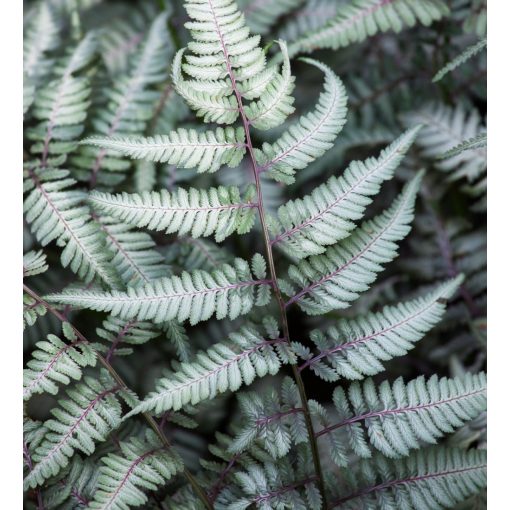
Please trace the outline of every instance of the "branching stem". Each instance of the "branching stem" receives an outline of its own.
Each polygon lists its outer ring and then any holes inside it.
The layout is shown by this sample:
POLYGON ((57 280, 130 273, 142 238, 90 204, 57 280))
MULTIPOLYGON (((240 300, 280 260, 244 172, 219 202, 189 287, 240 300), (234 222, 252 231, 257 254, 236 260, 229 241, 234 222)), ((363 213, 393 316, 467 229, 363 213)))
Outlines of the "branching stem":
MULTIPOLYGON (((52 314, 63 323, 66 322, 70 325, 77 337, 83 342, 90 345, 90 343, 87 339, 75 326, 71 324, 65 316, 53 307, 25 284, 23 284, 24 291, 38 301, 52 314)), ((183 473, 187 480, 189 482, 207 510, 214 510, 206 494, 190 471, 185 467, 183 473)), ((113 367, 100 353, 96 351, 97 359, 110 374, 117 383, 121 389, 129 391, 129 388, 121 377, 113 367)), ((159 438, 165 448, 171 449, 172 447, 170 443, 157 424, 153 417, 148 413, 144 411, 143 416, 159 438)))

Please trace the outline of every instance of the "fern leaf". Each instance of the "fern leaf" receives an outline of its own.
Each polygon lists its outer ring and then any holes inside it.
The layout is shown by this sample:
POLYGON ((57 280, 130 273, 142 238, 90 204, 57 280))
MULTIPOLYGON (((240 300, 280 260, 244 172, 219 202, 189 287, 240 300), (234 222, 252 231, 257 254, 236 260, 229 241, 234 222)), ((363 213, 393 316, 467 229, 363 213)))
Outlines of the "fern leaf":
POLYGON ((127 225, 107 216, 96 217, 101 229, 105 233, 106 249, 114 255, 110 262, 116 269, 124 283, 129 286, 136 286, 158 278, 162 278, 170 274, 169 267, 162 264, 163 256, 155 249, 156 245, 150 236, 146 233, 134 230, 127 225))
POLYGON ((76 147, 77 139, 82 134, 89 104, 90 86, 89 79, 75 74, 87 66, 95 55, 97 43, 95 35, 92 31, 85 36, 69 54, 58 61, 58 65, 53 68, 57 77, 36 93, 34 104, 32 110, 33 116, 40 121, 38 125, 27 130, 27 137, 38 142, 31 146, 31 152, 42 154, 43 164, 46 162, 48 155, 68 154, 76 147))
POLYGON ((248 232, 253 225, 256 205, 250 202, 254 195, 254 188, 250 186, 242 199, 238 188, 232 186, 228 188, 222 187, 210 188, 206 191, 192 188, 187 190, 180 188, 171 193, 164 190, 157 192, 147 192, 140 194, 129 194, 115 195, 95 192, 91 194, 90 199, 94 207, 108 214, 125 223, 139 227, 145 227, 157 231, 164 230, 168 233, 176 233, 180 236, 190 233, 192 237, 207 236, 214 234, 218 243, 236 231, 240 234, 248 232))
POLYGON ((185 168, 196 168, 199 173, 216 171, 225 164, 231 167, 237 166, 245 153, 244 133, 242 128, 235 129, 231 128, 224 129, 218 128, 214 131, 208 131, 200 133, 194 130, 187 130, 182 128, 167 135, 158 135, 146 138, 120 137, 89 137, 83 143, 117 151, 132 158, 168 163, 185 168))
POLYGON ((438 159, 446 159, 457 156, 464 152, 477 149, 481 149, 487 146, 487 133, 482 133, 477 136, 466 141, 462 142, 438 157, 438 159))
POLYGON ((59 246, 64 247, 61 256, 61 262, 64 267, 68 267, 87 283, 98 277, 111 287, 116 288, 119 282, 118 276, 108 260, 108 254, 104 249, 104 237, 96 224, 92 222, 88 207, 82 204, 87 196, 82 192, 68 189, 76 182, 68 177, 68 170, 53 170, 48 169, 41 171, 28 171, 26 182, 26 191, 30 191, 24 202, 25 218, 42 247, 55 240, 59 246))
POLYGON ((441 319, 446 308, 445 301, 453 295, 462 281, 461 276, 442 284, 425 296, 393 306, 386 306, 380 312, 356 319, 344 319, 324 331, 315 329, 311 333, 311 338, 319 349, 319 353, 313 356, 309 350, 297 344, 292 344, 305 362, 299 370, 309 367, 316 375, 329 381, 334 381, 340 378, 361 379, 368 375, 374 375, 385 370, 381 362, 405 354, 433 328, 441 319))
POLYGON ((289 201, 278 209, 279 224, 274 230, 276 235, 271 244, 280 248, 291 257, 300 258, 323 253, 326 245, 331 245, 348 236, 355 227, 354 221, 362 217, 366 208, 371 202, 370 197, 378 193, 382 182, 391 178, 417 134, 420 128, 415 128, 405 133, 380 153, 377 159, 371 158, 363 162, 355 161, 351 163, 343 175, 339 177, 331 177, 328 182, 315 188, 310 195, 293 201, 289 201))
POLYGON ((423 124, 423 128, 415 141, 421 149, 423 156, 436 159, 435 166, 442 171, 450 173, 450 179, 455 180, 466 177, 470 182, 478 177, 485 171, 487 163, 487 150, 480 147, 447 159, 438 161, 437 158, 465 141, 476 137, 484 133, 485 129, 482 125, 479 113, 476 109, 472 109, 468 112, 460 103, 455 109, 438 103, 427 105, 419 110, 408 114, 404 116, 404 122, 409 125, 423 124))
POLYGON ((230 346, 224 343, 217 343, 205 352, 198 353, 194 362, 181 364, 178 371, 157 381, 155 391, 151 393, 125 417, 142 412, 154 412, 158 414, 168 410, 176 411, 188 404, 195 405, 202 401, 212 399, 228 390, 235 391, 243 384, 250 385, 256 377, 262 377, 268 374, 276 374, 279 370, 282 362, 287 363, 291 356, 285 346, 285 341, 279 337, 273 322, 266 319, 265 326, 270 338, 266 340, 257 327, 250 324, 229 335, 230 346))
POLYGON ((46 315, 47 310, 45 306, 29 295, 24 293, 23 296, 23 329, 25 329, 27 325, 32 327, 36 322, 39 317, 46 315))
POLYGON ((286 43, 278 40, 283 56, 282 72, 275 75, 265 88, 259 99, 248 105, 245 109, 246 115, 251 125, 258 129, 267 130, 278 126, 284 122, 295 110, 293 106, 294 99, 292 95, 295 79, 291 74, 290 63, 286 43))
POLYGON ((364 223, 344 242, 329 248, 324 255, 317 255, 301 260, 297 266, 293 265, 289 267, 289 278, 303 289, 290 298, 286 306, 297 302, 302 310, 310 314, 322 314, 334 309, 348 308, 350 302, 356 299, 360 293, 366 290, 383 268, 382 264, 389 262, 396 257, 398 247, 396 243, 404 238, 410 231, 409 225, 413 218, 414 204, 423 172, 421 172, 409 182, 390 208, 379 216, 364 223))
POLYGON ((347 97, 343 84, 330 68, 319 62, 309 59, 304 60, 325 72, 325 82, 324 89, 319 98, 315 110, 303 116, 283 134, 279 140, 272 144, 264 143, 262 150, 256 150, 256 155, 261 171, 266 172, 275 179, 287 183, 293 183, 295 170, 303 169, 331 148, 335 139, 345 123, 347 111, 347 97))
POLYGON ((300 53, 309 53, 315 50, 325 48, 337 49, 348 46, 354 43, 361 42, 379 32, 393 31, 397 33, 408 27, 414 27, 418 21, 427 26, 447 15, 450 11, 442 0, 356 0, 353 2, 344 4, 339 7, 335 17, 324 26, 305 34, 289 45, 289 52, 291 56, 300 53))
MULTIPOLYGON (((365 446, 363 423, 370 443, 386 457, 397 458, 408 456, 412 450, 421 448, 422 443, 435 443, 446 434, 450 433, 476 417, 486 409, 486 374, 480 373, 451 379, 434 376, 427 380, 422 376, 405 384, 401 377, 391 384, 386 380, 376 388, 372 379, 368 379, 361 383, 353 383, 346 392, 340 387, 335 388, 333 400, 341 421, 324 428, 316 433, 317 437, 333 434, 345 429, 349 435, 349 444, 362 443, 354 448, 356 452, 365 451, 370 455, 365 446)), ((347 466, 347 459, 345 455, 343 466, 347 466)))
POLYGON ((357 490, 348 495, 340 497, 332 503, 331 508, 355 509, 362 505, 366 507, 376 507, 382 500, 387 510, 397 510, 403 508, 426 508, 432 510, 451 508, 478 492, 486 486, 486 452, 482 450, 466 450, 434 447, 413 453, 407 458, 395 461, 386 459, 377 455, 374 459, 362 461, 356 476, 357 490))
POLYGON ((125 292, 116 291, 102 292, 91 290, 71 290, 49 296, 47 300, 80 306, 99 311, 106 311, 125 319, 152 320, 157 323, 175 319, 181 322, 189 319, 191 324, 206 320, 215 314, 218 320, 227 317, 233 319, 250 311, 254 304, 266 304, 268 296, 265 292, 268 288, 268 280, 254 280, 247 261, 236 259, 233 266, 226 264, 211 273, 199 270, 190 273, 184 272, 180 275, 153 281, 143 286, 129 289, 125 292), (259 297, 255 297, 255 287, 259 287, 259 297))
POLYGON ((432 80, 433 83, 440 81, 446 75, 470 59, 484 49, 487 45, 487 39, 485 38, 474 44, 465 49, 462 53, 449 62, 442 68, 435 75, 432 80))
POLYGON ((121 417, 121 406, 115 395, 119 391, 119 387, 113 385, 109 378, 104 375, 105 383, 94 378, 86 377, 72 389, 67 390, 68 400, 60 400, 60 407, 52 409, 53 418, 45 422, 44 426, 48 431, 41 443, 35 451, 33 458, 36 463, 33 469, 24 480, 24 489, 33 488, 39 485, 52 476, 57 474, 68 465, 70 458, 77 449, 90 456, 94 451, 96 442, 106 440, 109 433, 120 425, 121 417))
POLYGON ((61 23, 53 8, 47 2, 40 2, 28 26, 24 31, 23 54, 23 70, 27 77, 29 77, 35 86, 50 72, 53 61, 47 57, 47 53, 56 48, 60 41, 59 32, 60 34, 61 23))
POLYGON ((33 251, 26 253, 23 257, 23 278, 43 273, 48 270, 48 265, 46 261, 46 256, 41 249, 37 252, 33 251))
POLYGON ((144 491, 154 491, 167 482, 184 467, 182 461, 177 454, 161 446, 160 439, 151 431, 147 430, 144 439, 134 437, 127 441, 119 443, 120 454, 110 453, 101 459, 102 464, 99 468, 99 476, 97 482, 97 490, 93 499, 88 506, 91 510, 122 510, 147 504, 148 498, 144 491))
POLYGON ((47 393, 55 395, 58 391, 58 383, 68 385, 72 379, 79 380, 82 376, 82 368, 86 366, 95 366, 96 361, 95 352, 85 341, 78 339, 69 325, 64 322, 63 327, 63 335, 69 343, 63 341, 55 335, 48 335, 47 340, 36 343, 37 349, 32 352, 32 359, 28 362, 23 374, 23 399, 28 401, 34 394, 47 393))

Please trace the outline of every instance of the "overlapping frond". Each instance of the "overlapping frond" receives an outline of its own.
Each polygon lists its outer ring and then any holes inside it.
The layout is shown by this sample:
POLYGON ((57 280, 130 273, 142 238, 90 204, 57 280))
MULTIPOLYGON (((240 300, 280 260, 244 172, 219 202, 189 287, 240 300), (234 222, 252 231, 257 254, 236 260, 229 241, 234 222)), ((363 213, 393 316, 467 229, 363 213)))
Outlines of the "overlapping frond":
POLYGON ((170 268, 163 263, 164 257, 155 249, 156 245, 152 238, 146 233, 135 230, 126 224, 108 216, 97 216, 96 220, 105 234, 105 242, 106 248, 113 256, 110 261, 111 265, 115 267, 123 283, 129 286, 135 286, 170 275, 170 268))
POLYGON ((94 207, 112 216, 126 224, 158 231, 163 230, 167 233, 177 233, 180 237, 189 233, 192 237, 209 236, 215 233, 215 238, 218 243, 236 231, 239 234, 247 233, 253 225, 255 217, 255 205, 252 201, 255 194, 254 186, 250 186, 242 198, 239 189, 233 186, 221 187, 204 190, 179 188, 171 193, 165 190, 135 194, 113 194, 95 192, 90 195, 90 200, 94 207))
POLYGON ((423 124, 423 128, 420 132, 416 140, 417 145, 421 148, 423 156, 435 159, 435 164, 438 169, 449 173, 452 180, 466 178, 471 182, 484 173, 487 163, 487 152, 485 148, 480 147, 444 160, 437 160, 437 158, 462 143, 485 133, 485 128, 482 124, 480 116, 477 110, 473 108, 469 112, 460 103, 454 108, 437 103, 427 105, 419 110, 405 115, 404 120, 407 125, 423 124))
POLYGON ((311 194, 300 199, 289 201, 278 209, 279 225, 275 225, 272 245, 284 250, 289 256, 301 259, 307 256, 320 254, 327 250, 325 246, 331 245, 348 236, 355 227, 354 221, 362 217, 366 208, 372 201, 370 197, 375 195, 379 192, 382 182, 391 178, 394 172, 417 135, 419 128, 415 128, 405 133, 382 151, 378 158, 370 158, 363 162, 352 161, 341 177, 331 177, 327 182, 314 189, 311 194))
POLYGON ((33 456, 35 463, 34 467, 24 480, 24 490, 40 485, 49 478, 57 474, 68 465, 70 457, 78 450, 90 456, 94 451, 96 442, 104 441, 112 430, 118 427, 121 421, 121 405, 116 395, 121 390, 110 379, 107 375, 103 373, 102 380, 86 377, 74 387, 67 391, 68 399, 59 401, 60 406, 52 410, 53 417, 43 424, 47 431, 40 445, 36 449, 33 456))
POLYGON ((95 55, 97 41, 94 32, 89 32, 76 46, 69 51, 68 55, 59 59, 53 69, 54 79, 45 86, 36 92, 31 114, 40 122, 26 131, 28 138, 34 141, 30 149, 32 153, 41 155, 43 166, 49 156, 56 156, 69 153, 76 147, 77 141, 83 130, 88 108, 90 104, 89 98, 91 90, 89 78, 76 74, 90 63, 95 55))
POLYGON ((36 251, 31 251, 24 254, 23 259, 23 278, 43 273, 48 270, 48 266, 46 256, 42 250, 36 251))
POLYGON ((53 241, 63 248, 61 256, 61 262, 64 267, 68 267, 87 283, 97 277, 109 286, 114 288, 118 286, 119 278, 113 267, 109 262, 109 256, 105 249, 105 241, 104 236, 97 224, 93 222, 88 208, 84 203, 87 195, 82 191, 68 189, 75 183, 74 179, 69 178, 69 172, 65 170, 44 169, 26 172, 25 191, 29 192, 24 201, 25 218, 39 242, 44 246, 53 241))
POLYGON ((447 63, 444 67, 439 70, 433 78, 432 82, 437 82, 441 80, 445 76, 470 59, 476 55, 481 51, 487 46, 487 39, 485 38, 467 48, 459 55, 447 63))
POLYGON ((82 369, 87 366, 95 366, 96 358, 94 350, 82 339, 77 338, 74 332, 68 323, 63 323, 63 334, 68 343, 53 334, 48 335, 47 340, 36 343, 36 349, 32 353, 32 357, 23 373, 23 399, 28 400, 35 394, 46 393, 57 394, 59 388, 58 384, 68 385, 73 380, 79 380, 82 376, 82 369))
POLYGON ((97 482, 97 489, 92 500, 87 507, 93 510, 122 510, 143 505, 149 501, 145 491, 154 491, 166 483, 184 467, 181 459, 175 452, 161 446, 161 441, 153 431, 147 430, 143 438, 134 437, 119 444, 120 453, 110 453, 101 459, 102 464, 99 468, 99 476, 97 482))
POLYGON ((385 381, 377 387, 371 378, 361 383, 353 383, 346 392, 341 386, 336 388, 333 395, 333 401, 340 420, 335 422, 322 420, 322 429, 316 432, 317 437, 329 437, 331 450, 335 450, 332 457, 339 466, 348 466, 348 445, 358 456, 371 457, 368 442, 386 457, 393 458, 407 457, 413 450, 419 449, 424 443, 434 444, 445 435, 453 432, 467 422, 475 418, 486 409, 486 377, 483 372, 450 379, 434 375, 427 380, 422 376, 405 384, 401 377, 392 383, 385 381), (342 434, 347 434, 347 442, 342 434))
MULTIPOLYGON (((372 284, 378 273, 383 270, 383 265, 396 257, 398 247, 397 242, 402 240, 410 231, 410 224, 413 218, 414 205, 422 175, 422 171, 405 186, 403 191, 388 210, 375 218, 365 222, 346 240, 329 248, 323 255, 315 255, 301 261, 297 264, 289 267, 289 278, 302 289, 291 297, 287 304, 298 303, 301 309, 310 314, 322 314, 334 309, 345 308, 372 284)), ((289 294, 290 288, 284 291, 289 294)))
MULTIPOLYGON (((93 290, 67 290, 61 293, 48 296, 48 300, 96 310, 110 312, 114 315, 125 319, 152 320, 157 323, 175 319, 181 322, 189 320, 191 324, 206 320, 216 314, 217 319, 228 317, 232 319, 249 312, 255 304, 262 305, 267 303, 269 286, 268 281, 264 279, 266 270, 260 271, 260 263, 253 265, 253 274, 248 263, 241 259, 235 259, 233 265, 225 264, 210 273, 200 270, 182 273, 178 276, 156 280, 142 286, 130 288, 125 292, 117 291, 101 292, 93 290)), ((254 261, 263 258, 259 255, 254 257, 254 261)))
MULTIPOLYGON (((167 67, 172 48, 167 26, 167 13, 161 13, 153 22, 141 47, 130 59, 129 70, 125 73, 114 77, 113 88, 105 91, 104 101, 96 107, 91 119, 93 130, 103 136, 130 136, 138 134, 144 131, 146 124, 153 114, 153 108, 160 94, 150 87, 167 79, 167 67)), ((81 178, 89 178, 92 185, 96 183, 97 179, 108 180, 107 176, 103 177, 100 173, 102 169, 116 172, 126 170, 130 164, 119 159, 116 153, 111 154, 107 149, 101 149, 91 146, 82 148, 80 154, 73 156, 72 161, 80 170, 76 174, 81 178)))
POLYGON ((349 476, 352 486, 352 491, 349 495, 338 498, 330 507, 353 510, 362 506, 376 508, 382 501, 388 510, 424 508, 432 510, 441 510, 445 508, 452 508, 477 493, 486 486, 487 468, 486 452, 482 450, 466 450, 437 447, 432 447, 411 454, 408 458, 397 460, 388 460, 381 456, 377 456, 369 460, 363 460, 355 474, 349 476))
POLYGON ((488 133, 484 132, 475 137, 468 140, 462 142, 447 151, 443 154, 437 157, 439 159, 446 159, 457 156, 464 152, 477 149, 481 149, 487 147, 487 134, 488 133))
POLYGON ((335 381, 340 378, 361 379, 368 375, 374 375, 385 370, 382 362, 405 354, 433 328, 441 319, 446 308, 445 301, 453 296, 463 278, 458 277, 440 285, 433 291, 422 297, 392 306, 386 306, 379 312, 355 319, 344 319, 324 331, 319 329, 313 330, 310 335, 318 350, 318 354, 313 354, 308 348, 294 341, 293 346, 296 352, 304 361, 299 370, 309 368, 318 376, 327 381, 335 381))
POLYGON ((207 172, 215 172, 223 165, 234 167, 239 164, 246 150, 242 128, 218 128, 214 131, 198 132, 192 129, 188 130, 182 128, 167 135, 157 135, 150 137, 113 137, 101 138, 96 136, 86 139, 84 143, 116 151, 133 158, 172 164, 184 168, 197 168, 198 173, 207 172))
POLYGON ((237 332, 230 334, 228 343, 218 343, 207 350, 197 354, 195 361, 181 364, 178 370, 156 382, 156 389, 128 414, 128 416, 142 412, 154 412, 158 414, 168 410, 176 411, 188 404, 194 405, 202 401, 212 399, 228 390, 235 391, 244 384, 250 385, 256 377, 262 377, 268 374, 277 374, 282 363, 288 363, 291 355, 279 333, 276 325, 273 320, 267 319, 264 322, 267 338, 260 328, 250 324, 245 325, 237 332))
POLYGON ((309 53, 317 49, 326 48, 336 49, 360 42, 380 32, 392 31, 397 33, 408 27, 412 27, 419 23, 427 26, 447 15, 449 10, 446 4, 441 0, 355 0, 354 2, 344 3, 338 9, 336 15, 323 26, 300 37, 289 45, 289 52, 291 56, 300 53, 309 53))
POLYGON ((347 111, 347 96, 343 84, 330 68, 321 63, 311 59, 303 59, 308 63, 320 69, 325 75, 324 91, 320 95, 314 110, 304 115, 294 124, 273 144, 264 143, 261 150, 256 150, 257 161, 261 169, 276 180, 288 183, 294 182, 295 171, 302 169, 321 156, 332 147, 335 139, 345 123, 347 111))

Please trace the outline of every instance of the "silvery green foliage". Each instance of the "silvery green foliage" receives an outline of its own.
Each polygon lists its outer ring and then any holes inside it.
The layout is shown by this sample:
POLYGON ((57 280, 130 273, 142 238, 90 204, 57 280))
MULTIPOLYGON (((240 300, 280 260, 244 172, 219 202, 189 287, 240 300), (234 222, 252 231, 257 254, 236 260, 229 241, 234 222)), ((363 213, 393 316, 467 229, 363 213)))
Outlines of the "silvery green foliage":
POLYGON ((197 0, 154 2, 38 0, 27 11, 24 50, 24 313, 26 364, 24 375, 24 484, 26 508, 196 510, 376 508, 426 510, 453 508, 483 500, 486 466, 485 291, 485 233, 483 225, 486 162, 483 89, 476 82, 483 73, 484 2, 428 0, 282 0, 197 0), (440 86, 431 81, 439 68, 440 86))

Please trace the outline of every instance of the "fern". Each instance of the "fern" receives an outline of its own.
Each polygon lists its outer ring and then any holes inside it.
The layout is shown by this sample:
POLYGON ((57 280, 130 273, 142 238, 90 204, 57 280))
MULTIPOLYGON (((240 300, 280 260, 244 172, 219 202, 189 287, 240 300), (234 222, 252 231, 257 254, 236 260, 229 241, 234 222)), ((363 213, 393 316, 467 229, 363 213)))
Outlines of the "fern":
POLYGON ((236 231, 240 234, 248 232, 253 224, 255 211, 254 204, 250 202, 254 196, 254 190, 251 186, 242 198, 239 189, 232 186, 228 188, 223 187, 211 188, 207 191, 191 188, 187 190, 180 188, 172 193, 163 190, 159 192, 147 192, 140 195, 114 195, 96 192, 91 195, 91 201, 94 207, 115 217, 119 220, 137 227, 147 227, 156 231, 165 230, 167 234, 176 232, 180 235, 191 233, 192 237, 207 236, 214 234, 217 242, 221 241, 236 231))
POLYGON ((23 395, 24 400, 28 400, 35 394, 45 393, 58 394, 58 383, 68 385, 72 379, 77 380, 81 379, 83 366, 95 366, 96 360, 95 353, 88 344, 81 339, 77 338, 74 332, 67 323, 63 323, 63 335, 69 343, 63 341, 55 335, 48 335, 47 340, 36 343, 37 349, 32 354, 32 358, 27 364, 28 368, 24 370, 23 395))
POLYGON ((41 250, 37 252, 31 251, 27 253, 23 257, 23 278, 27 277, 32 276, 46 272, 49 267, 46 260, 46 256, 41 250))
POLYGON ((301 5, 304 0, 283 0, 276 4, 267 0, 261 0, 254 2, 244 0, 237 3, 246 17, 246 21, 251 30, 256 33, 265 34, 269 31, 272 25, 281 17, 289 13, 295 8, 301 5))
POLYGON ((396 256, 397 242, 404 238, 410 230, 409 224, 413 216, 414 202, 422 174, 418 174, 405 188, 401 195, 386 212, 362 225, 342 244, 332 246, 322 255, 313 256, 289 267, 289 278, 302 289, 292 295, 290 286, 286 291, 291 297, 287 302, 286 307, 296 302, 301 309, 310 314, 321 314, 334 309, 345 308, 373 283, 377 275, 383 268, 382 264, 390 261, 396 256))
POLYGON ((105 292, 72 290, 50 296, 49 301, 65 303, 101 311, 109 311, 114 315, 125 319, 152 320, 158 324, 166 320, 177 319, 180 323, 189 319, 191 324, 206 320, 214 314, 218 320, 228 316, 231 320, 248 312, 255 304, 261 306, 267 303, 267 280, 262 280, 265 276, 265 267, 261 268, 262 256, 253 258, 253 272, 258 279, 254 279, 248 263, 241 259, 236 259, 233 266, 225 264, 211 274, 198 270, 191 273, 183 272, 180 277, 175 276, 154 281, 141 287, 131 288, 126 292, 115 291, 105 292), (257 297, 254 293, 258 287, 257 297))
POLYGON ((282 362, 289 362, 290 354, 286 351, 283 339, 277 338, 279 334, 273 322, 266 320, 264 326, 270 338, 265 340, 256 327, 250 325, 243 327, 240 331, 229 336, 233 348, 223 343, 213 346, 205 353, 198 353, 195 362, 182 364, 179 371, 168 378, 161 379, 157 382, 155 391, 129 413, 128 417, 133 414, 146 411, 154 411, 159 414, 164 411, 171 410, 177 411, 188 403, 195 404, 206 399, 212 399, 218 394, 228 390, 235 391, 243 384, 251 384, 256 376, 261 377, 277 373, 282 362))
POLYGON ((441 80, 445 75, 451 72, 484 49, 487 45, 487 39, 483 39, 475 44, 468 47, 459 55, 449 62, 434 75, 432 82, 437 82, 441 80))
POLYGON ((159 440, 152 431, 147 431, 144 439, 133 438, 128 442, 120 442, 121 455, 111 453, 102 459, 97 485, 98 489, 88 507, 96 510, 108 508, 114 510, 140 506, 148 502, 148 498, 141 489, 155 490, 173 477, 178 471, 182 470, 182 461, 171 452, 161 447, 159 440))
POLYGON ((336 49, 360 42, 378 32, 385 32, 389 30, 399 33, 403 28, 415 26, 417 22, 427 25, 442 18, 449 13, 448 7, 440 0, 358 0, 353 3, 347 3, 339 7, 335 17, 324 26, 315 31, 305 34, 290 45, 289 50, 291 55, 301 52, 308 53, 317 48, 329 48, 336 49))

